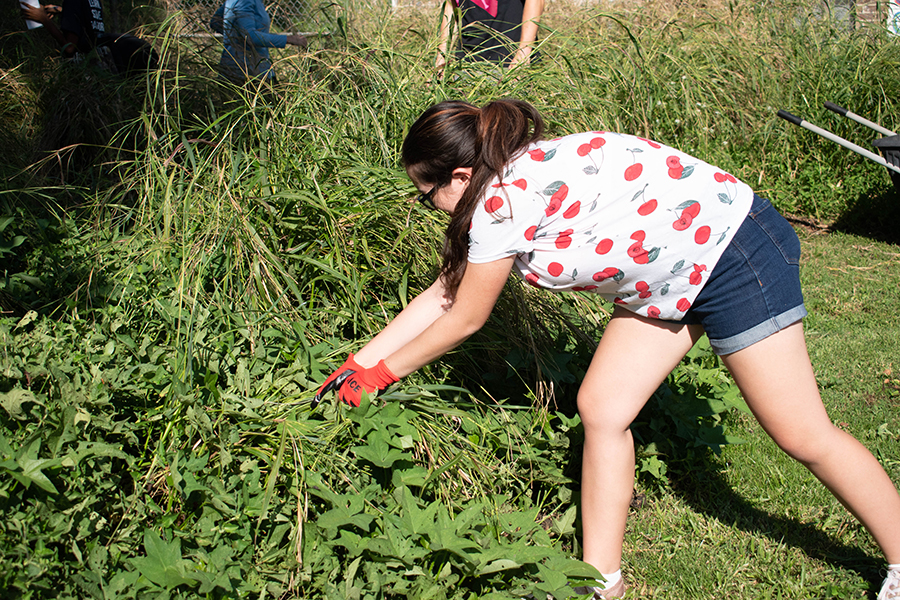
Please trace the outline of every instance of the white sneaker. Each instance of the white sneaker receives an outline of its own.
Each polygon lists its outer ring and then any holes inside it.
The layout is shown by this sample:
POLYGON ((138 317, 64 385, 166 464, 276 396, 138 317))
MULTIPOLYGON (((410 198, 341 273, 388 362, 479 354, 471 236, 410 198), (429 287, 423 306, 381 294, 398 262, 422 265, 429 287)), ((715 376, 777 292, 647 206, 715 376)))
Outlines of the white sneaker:
MULTIPOLYGON (((579 594, 593 593, 594 600, 610 600, 622 598, 624 596, 626 589, 624 578, 620 578, 616 584, 605 590, 597 587, 586 587, 588 586, 574 588, 574 591, 579 594)), ((892 600, 895 596, 886 597, 892 600)), ((900 595, 895 597, 900 600, 900 595)))
POLYGON ((876 600, 900 600, 900 569, 892 569, 888 571, 876 600))

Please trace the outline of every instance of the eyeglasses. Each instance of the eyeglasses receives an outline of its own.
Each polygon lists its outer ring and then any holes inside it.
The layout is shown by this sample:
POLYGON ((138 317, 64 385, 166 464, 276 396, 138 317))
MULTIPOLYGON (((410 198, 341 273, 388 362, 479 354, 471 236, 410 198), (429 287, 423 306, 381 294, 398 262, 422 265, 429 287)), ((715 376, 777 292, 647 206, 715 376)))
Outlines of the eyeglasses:
POLYGON ((433 195, 438 188, 436 184, 427 192, 421 194, 417 196, 417 201, 425 208, 429 210, 438 210, 433 200, 433 195))

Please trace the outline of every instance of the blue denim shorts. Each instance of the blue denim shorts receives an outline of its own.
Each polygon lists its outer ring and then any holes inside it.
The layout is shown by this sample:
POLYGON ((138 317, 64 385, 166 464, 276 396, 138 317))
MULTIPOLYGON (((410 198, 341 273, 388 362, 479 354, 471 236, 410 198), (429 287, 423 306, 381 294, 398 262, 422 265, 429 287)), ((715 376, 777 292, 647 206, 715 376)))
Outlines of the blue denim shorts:
POLYGON ((681 323, 702 325, 716 354, 729 354, 747 347, 802 319, 808 313, 804 307, 799 276, 800 242, 794 229, 767 200, 755 195, 750 211, 712 272, 708 281, 681 323))

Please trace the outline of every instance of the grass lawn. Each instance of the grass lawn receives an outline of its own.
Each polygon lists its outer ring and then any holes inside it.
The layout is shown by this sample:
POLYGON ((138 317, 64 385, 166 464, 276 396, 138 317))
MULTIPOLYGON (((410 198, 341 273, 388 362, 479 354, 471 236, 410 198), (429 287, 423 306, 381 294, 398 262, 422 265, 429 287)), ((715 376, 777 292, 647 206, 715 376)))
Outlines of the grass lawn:
MULTIPOLYGON (((649 494, 642 508, 634 511, 629 526, 626 551, 626 575, 635 585, 634 597, 661 598, 873 598, 883 575, 881 554, 871 537, 807 470, 778 450, 754 419, 743 415, 736 418, 731 431, 747 442, 729 447, 660 494, 649 494)), ((900 359, 897 348, 900 337, 900 247, 850 235, 799 230, 804 252, 802 275, 809 316, 804 320, 809 350, 832 421, 861 440, 879 458, 895 482, 900 482, 900 392, 897 381, 900 359)))

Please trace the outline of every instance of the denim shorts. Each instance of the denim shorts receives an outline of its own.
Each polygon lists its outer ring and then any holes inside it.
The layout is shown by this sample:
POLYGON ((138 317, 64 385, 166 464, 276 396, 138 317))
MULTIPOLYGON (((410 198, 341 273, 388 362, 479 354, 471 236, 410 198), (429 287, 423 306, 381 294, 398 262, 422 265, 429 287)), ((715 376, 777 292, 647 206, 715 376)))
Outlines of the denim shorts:
POLYGON ((713 270, 708 281, 681 323, 702 325, 716 354, 729 354, 745 348, 802 319, 807 313, 803 303, 799 274, 800 242, 793 228, 768 201, 755 195, 749 213, 713 270))

